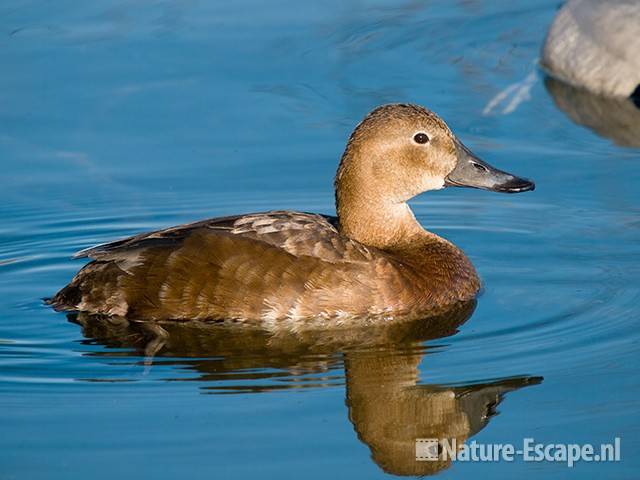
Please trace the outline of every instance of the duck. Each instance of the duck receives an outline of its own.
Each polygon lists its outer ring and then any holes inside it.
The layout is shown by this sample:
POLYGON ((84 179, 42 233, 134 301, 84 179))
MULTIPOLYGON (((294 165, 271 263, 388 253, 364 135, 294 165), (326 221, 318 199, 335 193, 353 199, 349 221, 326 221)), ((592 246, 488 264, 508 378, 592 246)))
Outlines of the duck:
POLYGON ((559 10, 547 34, 543 44, 540 65, 550 75, 575 87, 579 87, 596 94, 617 97, 630 97, 640 104, 640 60, 638 53, 640 46, 640 3, 636 0, 569 0, 559 10))
POLYGON ((472 153, 434 112, 416 104, 389 104, 376 107, 356 126, 347 143, 334 180, 336 216, 281 210, 214 218, 141 234, 79 251, 74 257, 92 259, 49 302, 55 310, 157 322, 193 320, 258 324, 266 328, 285 326, 293 328, 320 327, 409 320, 437 315, 455 305, 475 299, 481 285, 477 272, 463 251, 447 240, 421 227, 407 202, 418 194, 447 187, 467 187, 507 193, 533 191, 535 183, 493 167, 472 153))

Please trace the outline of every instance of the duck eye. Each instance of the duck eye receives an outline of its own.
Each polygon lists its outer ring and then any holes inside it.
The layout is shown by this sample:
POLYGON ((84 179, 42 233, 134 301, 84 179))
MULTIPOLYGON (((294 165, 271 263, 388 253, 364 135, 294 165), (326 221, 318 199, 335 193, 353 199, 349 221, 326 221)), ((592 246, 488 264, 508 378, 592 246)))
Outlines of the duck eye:
POLYGON ((429 137, 425 133, 421 132, 416 134, 415 135, 413 138, 414 141, 419 144, 424 144, 428 142, 429 141, 429 137))

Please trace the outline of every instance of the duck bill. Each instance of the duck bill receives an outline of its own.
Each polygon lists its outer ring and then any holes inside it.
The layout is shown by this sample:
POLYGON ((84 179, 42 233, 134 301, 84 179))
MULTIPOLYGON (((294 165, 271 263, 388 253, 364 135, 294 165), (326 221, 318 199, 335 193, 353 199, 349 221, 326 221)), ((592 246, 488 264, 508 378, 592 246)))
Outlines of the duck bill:
POLYGON ((518 177, 495 168, 480 159, 476 156, 465 146, 456 139, 457 163, 454 169, 445 179, 445 186, 451 186, 475 188, 505 193, 516 193, 528 191, 535 189, 535 184, 531 181, 527 179, 518 177))

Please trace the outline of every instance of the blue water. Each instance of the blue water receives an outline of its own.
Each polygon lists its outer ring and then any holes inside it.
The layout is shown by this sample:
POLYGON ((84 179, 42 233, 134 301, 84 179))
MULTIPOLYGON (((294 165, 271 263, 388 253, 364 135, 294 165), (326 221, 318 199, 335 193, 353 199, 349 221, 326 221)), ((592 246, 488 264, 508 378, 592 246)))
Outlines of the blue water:
POLYGON ((437 473, 442 478, 632 478, 640 466, 639 368, 640 230, 640 151, 611 124, 594 126, 570 113, 571 95, 545 81, 535 63, 558 1, 394 1, 246 2, 67 2, 7 1, 0 9, 0 479, 216 478, 380 478, 397 474, 437 473), (40 302, 66 284, 83 262, 69 259, 80 248, 144 231, 208 217, 272 209, 292 209, 333 214, 332 178, 350 130, 374 105, 409 100, 437 111, 467 145, 493 165, 536 180, 536 192, 509 196, 455 188, 423 195, 411 203, 420 223, 463 248, 480 272, 485 288, 471 319, 447 332, 408 332, 379 337, 375 331, 341 339, 326 333, 306 338, 192 326, 177 327, 153 358, 149 353, 149 333, 137 325, 72 323, 40 302), (473 462, 431 467, 413 460, 415 437, 449 430, 482 443, 521 443, 526 436, 547 443, 606 443, 621 438, 621 462, 581 463, 570 469, 560 462, 473 462), (519 85, 521 96, 486 108, 509 85, 519 85))

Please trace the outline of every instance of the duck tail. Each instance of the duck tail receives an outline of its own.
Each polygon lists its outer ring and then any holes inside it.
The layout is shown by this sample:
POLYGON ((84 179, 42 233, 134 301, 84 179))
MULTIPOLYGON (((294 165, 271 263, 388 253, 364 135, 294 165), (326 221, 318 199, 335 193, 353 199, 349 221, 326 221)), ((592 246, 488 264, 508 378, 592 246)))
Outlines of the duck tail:
POLYGON ((82 292, 80 288, 72 282, 60 290, 52 297, 43 299, 46 304, 51 306, 55 311, 66 311, 75 310, 81 301, 82 297, 82 292))
POLYGON ((57 311, 69 311, 86 310, 96 313, 108 313, 102 311, 106 306, 107 310, 114 306, 108 301, 113 295, 113 291, 119 277, 122 272, 115 263, 108 261, 92 261, 83 267, 75 276, 70 283, 59 291, 51 298, 44 300, 57 311))

